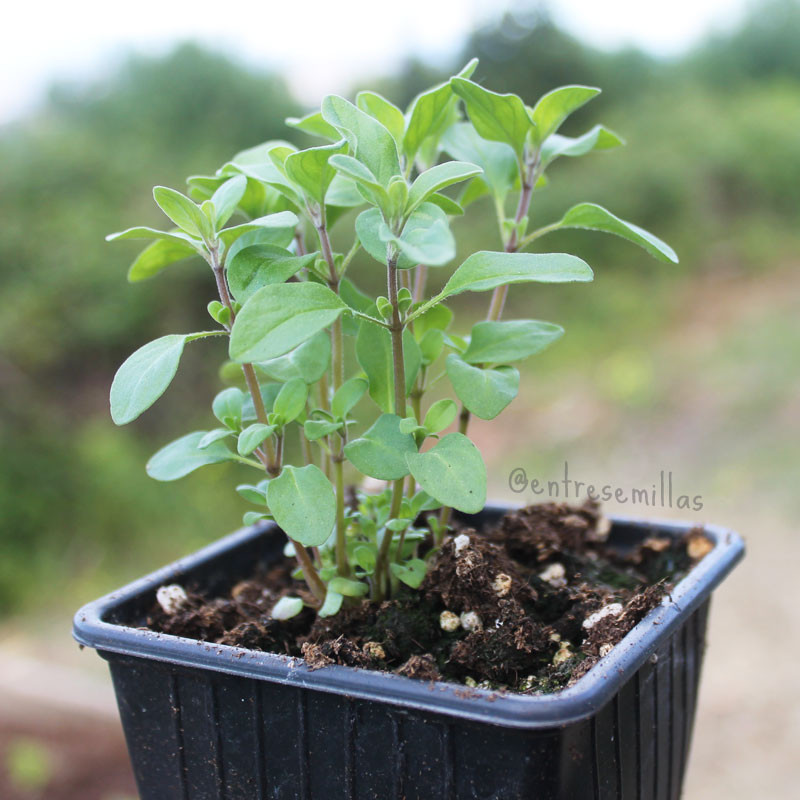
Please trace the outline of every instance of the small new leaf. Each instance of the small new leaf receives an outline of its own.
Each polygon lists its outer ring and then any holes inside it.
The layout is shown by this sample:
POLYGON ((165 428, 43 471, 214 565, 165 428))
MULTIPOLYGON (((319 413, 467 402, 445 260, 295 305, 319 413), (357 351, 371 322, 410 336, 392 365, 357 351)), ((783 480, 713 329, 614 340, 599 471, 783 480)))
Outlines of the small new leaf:
POLYGON ((390 566, 391 571, 394 576, 403 583, 414 589, 418 589, 425 577, 427 568, 426 562, 420 559, 412 559, 402 564, 392 563, 390 566))
POLYGON ((237 443, 237 448, 240 455, 247 456, 263 443, 274 431, 274 426, 260 423, 254 423, 243 430, 239 435, 237 443))
POLYGON ((192 200, 175 190, 167 187, 159 186, 153 190, 154 199, 164 213, 180 228, 189 234, 207 239, 212 238, 214 233, 211 223, 199 207, 192 200))

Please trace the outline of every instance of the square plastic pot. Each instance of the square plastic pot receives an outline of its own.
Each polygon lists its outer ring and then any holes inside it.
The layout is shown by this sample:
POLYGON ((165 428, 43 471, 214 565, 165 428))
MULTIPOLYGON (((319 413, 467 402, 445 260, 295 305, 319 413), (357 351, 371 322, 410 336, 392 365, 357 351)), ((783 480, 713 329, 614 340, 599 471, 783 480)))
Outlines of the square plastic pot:
MULTIPOLYGON (((666 800, 680 797, 695 714, 710 595, 744 553, 743 541, 732 531, 713 526, 704 527, 715 548, 676 586, 669 600, 651 612, 604 658, 572 687, 553 695, 527 696, 466 689, 458 684, 423 682, 391 674, 338 666, 310 671, 300 659, 159 634, 139 627, 159 586, 175 582, 221 593, 252 572, 255 565, 281 559, 285 536, 272 524, 240 531, 81 609, 75 617, 74 636, 80 644, 95 648, 108 661, 141 800, 485 800, 563 800, 648 798, 666 800)), ((653 534, 681 536, 691 525, 614 518, 608 542, 623 551, 653 534)), ((468 520, 479 528, 506 509, 493 507, 468 520)))

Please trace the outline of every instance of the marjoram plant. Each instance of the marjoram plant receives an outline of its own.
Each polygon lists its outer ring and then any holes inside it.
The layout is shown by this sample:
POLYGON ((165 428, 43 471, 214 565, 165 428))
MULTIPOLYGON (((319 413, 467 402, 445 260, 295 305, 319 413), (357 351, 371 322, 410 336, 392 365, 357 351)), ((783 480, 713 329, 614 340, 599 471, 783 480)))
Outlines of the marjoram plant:
POLYGON ((516 95, 495 93, 470 80, 478 63, 473 60, 456 77, 417 96, 405 112, 377 93, 361 91, 354 104, 339 96, 326 97, 319 112, 286 123, 327 143, 301 150, 284 141, 271 141, 240 153, 213 175, 190 177, 188 195, 157 186, 154 199, 175 227, 163 231, 138 226, 107 238, 153 240, 130 266, 129 281, 140 281, 189 256, 200 256, 211 268, 218 296, 207 307, 216 327, 204 332, 165 335, 135 351, 118 370, 110 391, 111 414, 117 425, 132 422, 161 396, 175 375, 185 346, 196 339, 227 337, 230 360, 220 372, 232 384, 213 399, 212 410, 220 426, 186 434, 157 452, 146 466, 150 477, 170 482, 206 465, 236 461, 262 473, 261 480, 236 489, 255 509, 245 514, 245 523, 272 518, 290 539, 286 546, 308 588, 303 597, 283 597, 272 613, 286 619, 311 604, 321 616, 335 615, 347 598, 386 599, 402 585, 419 587, 431 556, 446 534, 452 508, 473 515, 485 505, 487 478, 482 456, 467 434, 471 416, 494 420, 518 394, 520 376, 513 364, 543 350, 562 336, 563 328, 545 321, 501 319, 509 284, 591 281, 594 273, 582 259, 567 254, 525 252, 547 233, 568 228, 592 229, 622 236, 662 261, 678 261, 672 249, 648 232, 589 202, 575 205, 558 221, 530 230, 531 199, 546 185, 549 169, 559 157, 574 157, 623 144, 617 135, 599 124, 575 139, 557 133, 566 118, 600 92, 595 87, 565 86, 544 94, 532 108, 516 95), (425 294, 429 271, 447 266, 457 255, 449 220, 485 195, 496 213, 501 248, 470 253, 435 295, 425 294), (464 338, 447 332, 453 318, 446 301, 463 292, 490 292, 487 316, 464 338), (386 274, 386 296, 370 297, 354 285, 348 269, 360 249, 386 274), (387 483, 384 491, 348 498, 344 469, 358 485, 358 474, 387 483), (348 252, 335 251, 330 230, 340 221, 353 221, 348 252), (425 405, 427 392, 445 378, 454 396, 425 405), (302 464, 287 463, 289 447, 301 454, 302 464))

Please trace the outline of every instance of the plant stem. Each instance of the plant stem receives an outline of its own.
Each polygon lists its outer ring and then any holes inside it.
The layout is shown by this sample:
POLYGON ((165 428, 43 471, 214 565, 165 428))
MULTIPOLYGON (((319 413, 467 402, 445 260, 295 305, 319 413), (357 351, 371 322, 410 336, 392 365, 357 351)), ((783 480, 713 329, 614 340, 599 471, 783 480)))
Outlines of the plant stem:
MULTIPOLYGON (((336 489, 336 557, 337 571, 341 577, 350 577, 350 568, 346 551, 346 523, 344 509, 344 480, 343 476, 344 448, 347 433, 345 428, 340 436, 336 436, 337 449, 332 458, 335 475, 336 489)), ((334 392, 340 388, 344 381, 344 350, 343 327, 341 316, 333 324, 331 332, 332 358, 332 379, 334 392)), ((316 227, 323 255, 329 270, 328 284, 337 295, 339 291, 339 280, 327 228, 323 219, 316 227)))
MULTIPOLYGON (((314 458, 311 443, 305 435, 301 425, 299 433, 299 436, 301 443, 305 465, 314 465, 314 458)), ((306 415, 308 416, 309 405, 307 401, 306 406, 306 415)))
MULTIPOLYGON (((211 266, 215 279, 220 300, 230 313, 230 326, 232 326, 236 316, 223 267, 219 260, 218 250, 215 246, 210 249, 211 266)), ((241 365, 247 386, 252 398, 258 421, 264 425, 268 424, 266 411, 255 371, 251 363, 244 363, 241 365)), ((264 465, 269 475, 274 478, 279 472, 280 468, 276 463, 275 451, 270 437, 268 437, 261 446, 253 452, 264 465)))
POLYGON ((341 450, 333 459, 334 463, 336 484, 336 557, 337 571, 341 577, 350 577, 350 568, 346 551, 346 526, 345 515, 343 466, 344 456, 341 450))
POLYGON ((327 592, 326 587, 313 565, 312 559, 305 547, 297 542, 293 542, 296 556, 302 570, 305 581, 313 594, 320 604, 324 602, 327 592))
POLYGON ((392 307, 392 316, 390 326, 394 376, 395 412, 400 418, 405 416, 406 397, 405 374, 403 343, 403 323, 400 313, 398 299, 398 279, 396 264, 396 257, 390 257, 387 268, 388 298, 392 307))
MULTIPOLYGON (((398 271, 396 266, 397 256, 394 252, 387 252, 387 270, 388 298, 392 307, 392 316, 390 326, 392 349, 394 385, 394 399, 395 413, 401 417, 405 417, 406 403, 406 390, 403 339, 403 322, 400 312, 398 298, 398 271)), ((391 531, 386 530, 378 554, 375 576, 377 601, 383 598, 383 584, 387 576, 388 568, 388 556, 393 536, 391 531)), ((400 478, 393 483, 390 513, 390 519, 397 518, 400 512, 403 497, 404 479, 400 478)))
POLYGON ((422 302, 425 295, 425 291, 427 280, 427 265, 421 264, 416 267, 413 295, 413 301, 416 303, 422 302))
MULTIPOLYGON (((514 219, 515 226, 505 246, 505 251, 509 253, 516 252, 519 248, 520 244, 517 227, 518 225, 528 213, 532 197, 533 189, 538 178, 539 154, 537 152, 527 167, 521 171, 521 180, 522 186, 514 219)), ((508 291, 508 284, 495 288, 492 297, 487 318, 490 322, 500 320, 508 291)))

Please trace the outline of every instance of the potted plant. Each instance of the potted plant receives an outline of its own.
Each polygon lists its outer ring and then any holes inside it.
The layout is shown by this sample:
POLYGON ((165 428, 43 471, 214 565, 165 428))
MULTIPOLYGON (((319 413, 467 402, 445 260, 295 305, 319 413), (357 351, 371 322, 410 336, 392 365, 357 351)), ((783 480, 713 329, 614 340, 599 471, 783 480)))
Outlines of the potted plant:
POLYGON ((743 553, 738 536, 716 528, 617 519, 605 532, 595 505, 534 507, 514 514, 486 504, 486 469, 468 434, 471 417, 494 419, 513 400, 520 384, 515 364, 554 343, 564 331, 550 322, 501 318, 509 285, 592 280, 587 263, 569 254, 526 251, 550 231, 581 227, 621 235, 661 261, 678 260, 665 242, 591 202, 573 206, 556 222, 532 229, 529 208, 556 160, 619 146, 620 137, 599 124, 575 139, 557 132, 566 118, 600 91, 583 85, 555 88, 530 108, 518 96, 496 94, 471 81, 475 60, 449 81, 417 96, 405 113, 377 93, 325 98, 320 111, 288 124, 327 143, 303 149, 273 141, 240 153, 213 175, 189 178, 189 195, 158 186, 153 197, 175 226, 170 229, 132 228, 109 239, 152 239, 130 268, 132 282, 151 277, 175 261, 198 255, 209 264, 218 294, 208 305, 212 330, 161 337, 137 350, 120 368, 111 387, 111 414, 117 425, 132 422, 168 389, 187 343, 210 337, 228 338, 229 358, 221 373, 230 383, 211 404, 217 427, 184 435, 155 454, 146 467, 153 478, 170 482, 206 465, 237 461, 261 475, 236 489, 250 504, 245 529, 78 612, 74 635, 109 660, 140 793, 150 798, 672 797, 679 795, 694 711, 709 593, 743 553), (501 247, 469 253, 436 292, 427 292, 427 277, 457 257, 449 220, 481 196, 488 196, 497 216, 501 247), (452 332, 448 299, 465 292, 488 293, 488 315, 464 338, 452 332), (386 282, 386 295, 371 297, 355 285, 349 268, 360 249, 386 282), (351 230, 340 253, 330 239, 336 222, 351 230), (360 475, 380 484, 372 493, 347 488, 360 475), (677 582, 666 598, 662 580, 677 582))

